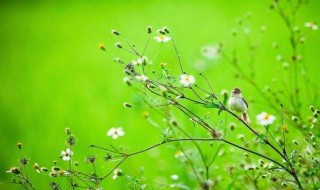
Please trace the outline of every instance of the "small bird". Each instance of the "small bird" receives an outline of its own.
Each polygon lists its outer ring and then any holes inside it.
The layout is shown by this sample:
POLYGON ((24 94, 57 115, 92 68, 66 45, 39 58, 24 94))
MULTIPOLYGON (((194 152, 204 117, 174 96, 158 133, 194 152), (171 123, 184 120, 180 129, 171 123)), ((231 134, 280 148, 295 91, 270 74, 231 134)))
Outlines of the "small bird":
POLYGON ((250 120, 248 114, 247 115, 248 104, 244 98, 242 96, 242 91, 238 88, 237 87, 232 90, 230 100, 229 98, 228 105, 229 109, 236 112, 241 113, 241 118, 244 122, 249 123, 250 123, 250 120))

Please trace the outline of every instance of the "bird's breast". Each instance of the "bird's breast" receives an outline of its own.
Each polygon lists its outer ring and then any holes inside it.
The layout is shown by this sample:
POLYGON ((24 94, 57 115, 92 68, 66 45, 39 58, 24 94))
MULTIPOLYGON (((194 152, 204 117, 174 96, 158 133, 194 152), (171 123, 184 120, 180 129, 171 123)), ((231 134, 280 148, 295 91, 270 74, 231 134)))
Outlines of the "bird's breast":
POLYGON ((228 106, 230 110, 231 110, 241 113, 245 112, 247 108, 245 104, 242 99, 242 98, 235 97, 231 97, 228 102, 228 106))

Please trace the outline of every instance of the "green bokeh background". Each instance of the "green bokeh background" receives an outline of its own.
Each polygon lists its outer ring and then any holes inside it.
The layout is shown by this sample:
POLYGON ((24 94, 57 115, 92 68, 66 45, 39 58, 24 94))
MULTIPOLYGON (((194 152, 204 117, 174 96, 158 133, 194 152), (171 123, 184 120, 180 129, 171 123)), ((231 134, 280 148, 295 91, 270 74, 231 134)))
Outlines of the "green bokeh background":
MULTIPOLYGON (((245 49, 245 42, 231 40, 230 32, 236 25, 236 18, 248 12, 254 13, 249 26, 256 38, 260 39, 256 62, 258 79, 261 86, 271 85, 271 79, 277 75, 274 68, 280 64, 274 60, 277 53, 271 48, 272 41, 278 41, 284 54, 288 54, 288 32, 276 13, 269 9, 270 1, 242 0, 227 1, 223 0, 171 1, 130 1, 121 0, 113 1, 0 1, 0 158, 0 169, 5 170, 15 164, 20 155, 16 147, 17 142, 23 142, 23 154, 27 155, 31 162, 50 167, 53 160, 59 160, 60 151, 64 149, 65 128, 69 126, 78 137, 78 142, 74 152, 81 164, 86 155, 100 153, 86 149, 89 144, 107 145, 111 143, 125 146, 133 151, 159 141, 161 133, 148 125, 142 116, 143 107, 127 109, 122 106, 123 102, 134 102, 136 98, 134 91, 122 84, 123 73, 120 66, 112 62, 112 57, 126 55, 112 45, 118 40, 109 33, 114 28, 120 31, 139 48, 146 42, 146 26, 152 25, 154 29, 167 25, 172 32, 181 54, 182 60, 189 73, 196 74, 194 63, 201 58, 200 50, 203 45, 224 42, 230 47, 235 46, 245 49), (105 135, 109 128, 115 126, 122 126, 126 132, 125 136, 115 141, 105 135), (267 26, 267 32, 260 38, 258 29, 261 25, 267 26), (107 54, 97 48, 98 43, 105 43, 107 54)), ((136 174, 141 166, 145 168, 146 175, 151 183, 154 179, 165 178, 169 181, 169 176, 175 172, 183 176, 183 169, 173 157, 176 149, 167 145, 152 152, 157 156, 147 153, 130 159, 123 167, 128 173, 136 174)), ((234 70, 222 60, 218 60, 214 65, 204 72, 211 80, 216 90, 231 89, 235 86, 241 86, 249 99, 256 95, 250 86, 233 78, 234 70)), ((308 63, 310 78, 316 80, 319 68, 319 48, 320 36, 318 31, 310 33, 307 39, 305 56, 308 63)), ((302 8, 297 23, 302 26, 304 22, 312 20, 320 21, 319 9, 320 2, 315 0, 302 8)), ((154 60, 155 65, 163 61, 176 66, 176 61, 172 47, 164 43, 161 58, 154 60)), ((29 171, 31 178, 36 180, 37 189, 48 189, 49 178, 29 171)), ((106 180, 104 187, 122 189, 126 187, 124 181, 116 181, 106 180)), ((0 172, 0 189, 18 189, 15 186, 3 183, 11 178, 0 172)), ((263 110, 262 104, 257 103, 252 106, 252 113, 256 114, 263 110)), ((159 44, 152 40, 150 53, 159 48, 159 44)), ((99 170, 103 172, 107 165, 99 170)), ((232 180, 225 177, 226 182, 232 180)), ((181 118, 182 122, 188 118, 181 118)))

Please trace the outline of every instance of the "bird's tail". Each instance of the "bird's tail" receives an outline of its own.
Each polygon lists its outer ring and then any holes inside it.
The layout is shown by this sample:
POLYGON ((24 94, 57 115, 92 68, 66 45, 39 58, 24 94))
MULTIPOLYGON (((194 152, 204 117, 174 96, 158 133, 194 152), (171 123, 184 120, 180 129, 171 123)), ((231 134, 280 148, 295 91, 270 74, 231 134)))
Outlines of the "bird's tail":
POLYGON ((248 124, 251 122, 249 117, 247 113, 245 112, 241 115, 241 119, 248 124))

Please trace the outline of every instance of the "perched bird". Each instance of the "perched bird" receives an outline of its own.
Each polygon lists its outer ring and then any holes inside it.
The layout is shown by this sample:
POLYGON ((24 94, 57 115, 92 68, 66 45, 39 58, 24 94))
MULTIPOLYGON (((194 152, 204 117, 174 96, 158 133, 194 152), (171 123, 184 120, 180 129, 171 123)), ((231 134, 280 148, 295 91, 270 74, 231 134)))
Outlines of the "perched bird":
POLYGON ((230 100, 229 98, 228 105, 229 109, 233 111, 237 112, 241 114, 241 118, 244 122, 249 123, 250 121, 248 114, 247 115, 248 104, 244 98, 242 97, 242 93, 240 89, 238 88, 234 88, 231 93, 230 100))

